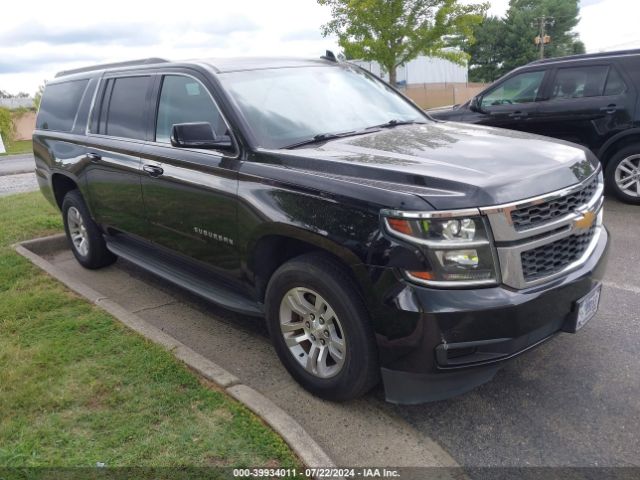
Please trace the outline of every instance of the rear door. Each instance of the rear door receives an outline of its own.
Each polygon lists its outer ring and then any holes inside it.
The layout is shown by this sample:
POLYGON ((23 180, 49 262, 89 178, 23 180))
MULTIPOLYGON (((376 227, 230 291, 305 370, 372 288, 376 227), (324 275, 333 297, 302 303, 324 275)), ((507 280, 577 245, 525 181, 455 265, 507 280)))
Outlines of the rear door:
POLYGON ((555 68, 548 92, 548 99, 540 103, 539 116, 541 120, 537 125, 537 133, 581 144, 596 152, 611 137, 621 131, 631 127, 636 97, 635 91, 630 87, 617 66, 611 62, 593 64, 577 64, 555 68))
POLYGON ((499 83, 483 95, 480 101, 481 112, 478 119, 474 123, 523 131, 533 131, 532 123, 535 119, 538 108, 537 101, 543 89, 547 70, 542 68, 514 74, 499 83))
POLYGON ((237 236, 237 224, 238 152, 173 147, 169 141, 173 124, 196 122, 209 122, 217 135, 228 134, 230 130, 214 99, 207 81, 196 72, 175 71, 158 76, 154 105, 156 106, 152 123, 152 139, 142 152, 143 168, 142 184, 146 216, 149 223, 149 238, 160 245, 217 268, 225 277, 239 275, 239 257, 236 244, 237 236))
POLYGON ((87 175, 89 196, 93 215, 98 223, 137 235, 144 235, 146 231, 140 176, 140 153, 147 138, 147 121, 149 113, 148 105, 152 91, 152 76, 148 74, 132 75, 125 76, 111 76, 103 78, 95 102, 88 137, 88 160, 87 175))

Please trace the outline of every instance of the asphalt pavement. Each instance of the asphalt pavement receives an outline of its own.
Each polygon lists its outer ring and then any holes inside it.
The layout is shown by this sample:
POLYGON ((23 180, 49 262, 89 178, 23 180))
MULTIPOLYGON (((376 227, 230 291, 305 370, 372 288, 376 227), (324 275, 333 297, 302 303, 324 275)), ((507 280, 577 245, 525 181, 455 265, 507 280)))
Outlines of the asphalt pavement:
POLYGON ((26 154, 22 155, 0 156, 0 176, 21 173, 32 173, 35 169, 34 159, 32 154, 26 154))

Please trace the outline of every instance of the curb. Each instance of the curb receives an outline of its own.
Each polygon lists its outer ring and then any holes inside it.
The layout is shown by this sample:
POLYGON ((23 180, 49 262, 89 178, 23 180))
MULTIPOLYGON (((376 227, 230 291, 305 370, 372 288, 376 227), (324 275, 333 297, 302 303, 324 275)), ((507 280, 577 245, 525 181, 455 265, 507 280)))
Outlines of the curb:
POLYGON ((221 387, 226 393, 244 405, 278 433, 301 460, 307 468, 336 468, 335 463, 300 424, 282 409, 256 390, 244 384, 235 376, 135 314, 129 312, 117 303, 73 278, 53 265, 37 253, 46 254, 66 247, 66 235, 60 234, 21 242, 12 246, 16 252, 90 302, 106 311, 128 327, 153 342, 162 346, 197 373, 221 387))

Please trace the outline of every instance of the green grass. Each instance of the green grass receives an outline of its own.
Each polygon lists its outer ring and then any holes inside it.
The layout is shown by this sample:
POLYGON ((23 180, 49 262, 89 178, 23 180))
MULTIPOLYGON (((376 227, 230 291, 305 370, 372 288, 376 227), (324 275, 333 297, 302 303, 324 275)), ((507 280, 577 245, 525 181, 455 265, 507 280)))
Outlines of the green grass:
POLYGON ((300 467, 299 462, 281 439, 245 408, 221 392, 207 386, 168 352, 130 331, 109 315, 70 292, 13 251, 9 245, 22 240, 61 231, 60 215, 36 193, 0 198, 0 467, 32 467, 95 466, 98 461, 110 466, 166 466, 300 467))
POLYGON ((6 154, 0 154, 0 156, 7 155, 11 155, 28 153, 32 153, 33 149, 32 140, 19 140, 21 141, 16 141, 9 143, 5 145, 6 150, 6 154))

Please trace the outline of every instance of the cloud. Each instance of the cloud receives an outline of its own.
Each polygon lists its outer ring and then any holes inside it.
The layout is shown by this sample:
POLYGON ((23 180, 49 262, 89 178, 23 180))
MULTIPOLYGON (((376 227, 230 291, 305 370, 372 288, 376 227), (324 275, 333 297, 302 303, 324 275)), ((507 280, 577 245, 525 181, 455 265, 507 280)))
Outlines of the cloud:
POLYGON ((0 55, 0 74, 6 74, 26 72, 37 72, 52 66, 56 67, 61 64, 67 64, 71 63, 76 64, 89 64, 96 63, 98 57, 87 55, 80 55, 70 52, 45 52, 35 55, 18 57, 9 55, 0 55))
POLYGON ((299 30, 287 33, 281 36, 281 41, 315 41, 322 40, 323 37, 318 28, 313 29, 299 30))
POLYGON ((170 22, 164 25, 157 25, 141 23, 103 23, 95 25, 56 27, 49 27, 39 24, 19 25, 8 31, 0 33, 0 46, 21 46, 32 43, 40 43, 53 46, 76 45, 109 46, 109 45, 146 46, 159 44, 167 36, 174 35, 178 37, 199 34, 203 34, 206 39, 210 36, 222 36, 237 32, 252 31, 257 29, 258 25, 247 17, 239 16, 235 16, 228 18, 220 18, 203 20, 170 22))

